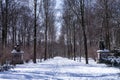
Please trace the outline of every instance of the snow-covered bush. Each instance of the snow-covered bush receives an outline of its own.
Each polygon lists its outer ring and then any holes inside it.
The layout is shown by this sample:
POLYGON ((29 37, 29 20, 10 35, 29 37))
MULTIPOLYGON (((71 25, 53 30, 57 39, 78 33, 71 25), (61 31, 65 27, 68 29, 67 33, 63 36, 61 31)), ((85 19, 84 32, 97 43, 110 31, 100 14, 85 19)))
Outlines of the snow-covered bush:
POLYGON ((120 57, 110 56, 106 57, 108 58, 102 58, 103 62, 103 63, 108 64, 110 64, 116 66, 120 66, 120 57))

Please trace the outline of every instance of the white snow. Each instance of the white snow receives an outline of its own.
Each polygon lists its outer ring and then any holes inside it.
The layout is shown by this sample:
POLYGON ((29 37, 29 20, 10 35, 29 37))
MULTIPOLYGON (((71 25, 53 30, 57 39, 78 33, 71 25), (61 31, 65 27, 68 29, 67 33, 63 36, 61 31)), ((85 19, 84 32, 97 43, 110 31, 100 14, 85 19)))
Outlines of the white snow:
POLYGON ((11 52, 13 54, 23 54, 25 52, 23 51, 17 52, 14 48, 11 52))
POLYGON ((10 80, 8 79, 15 80, 120 80, 120 70, 118 68, 108 67, 104 64, 98 64, 91 59, 89 60, 89 64, 85 64, 85 62, 83 59, 82 62, 79 62, 67 59, 68 58, 56 57, 52 59, 49 59, 49 60, 39 63, 35 64, 31 62, 30 63, 26 63, 22 65, 17 65, 16 68, 12 69, 9 71, 4 72, 0 72, 0 80, 10 80))
POLYGON ((105 50, 97 50, 97 53, 103 53, 106 52, 104 53, 110 52, 108 49, 103 49, 105 50))

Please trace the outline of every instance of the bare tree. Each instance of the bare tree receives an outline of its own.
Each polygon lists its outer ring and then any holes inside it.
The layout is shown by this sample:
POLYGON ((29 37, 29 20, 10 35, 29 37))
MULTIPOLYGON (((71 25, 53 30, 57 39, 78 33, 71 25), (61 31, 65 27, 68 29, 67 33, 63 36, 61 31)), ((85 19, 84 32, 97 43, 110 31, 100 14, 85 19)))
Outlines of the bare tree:
POLYGON ((36 16, 36 12, 37 8, 36 10, 37 6, 37 0, 34 0, 34 53, 33 62, 36 63, 36 39, 37 41, 36 37, 37 39, 36 32, 37 28, 36 21, 37 21, 36 16))
POLYGON ((88 64, 88 55, 87 42, 86 32, 85 25, 85 17, 84 19, 85 13, 84 15, 85 5, 84 0, 73 1, 71 0, 72 1, 68 0, 67 1, 69 4, 70 8, 73 12, 78 18, 79 20, 80 25, 81 24, 83 34, 83 38, 84 48, 85 54, 86 64, 88 64), (80 10, 80 14, 79 12, 80 10))

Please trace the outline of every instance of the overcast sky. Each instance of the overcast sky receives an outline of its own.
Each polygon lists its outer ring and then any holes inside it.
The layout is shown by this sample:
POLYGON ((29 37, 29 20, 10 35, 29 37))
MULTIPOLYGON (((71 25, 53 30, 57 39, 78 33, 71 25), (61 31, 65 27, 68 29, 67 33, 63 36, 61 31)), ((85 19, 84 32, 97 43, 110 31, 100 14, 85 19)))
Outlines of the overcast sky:
MULTIPOLYGON (((55 9, 56 13, 55 11, 56 15, 55 13, 56 19, 55 25, 57 29, 57 33, 56 36, 59 36, 56 38, 59 38, 60 33, 61 25, 60 17, 62 16, 62 10, 63 0, 56 0, 56 4, 55 9)), ((29 0, 29 5, 32 9, 34 4, 33 1, 35 0, 29 0)), ((27 2, 27 4, 25 3, 27 6, 28 4, 27 2)), ((38 0, 38 1, 39 1, 40 0, 38 0)))
POLYGON ((56 5, 55 9, 57 10, 56 15, 56 22, 57 34, 56 33, 57 37, 58 38, 59 38, 61 27, 61 23, 60 18, 62 15, 62 10, 63 0, 56 0, 56 5))
POLYGON ((56 7, 57 9, 61 9, 61 6, 63 2, 63 0, 56 0, 56 7))

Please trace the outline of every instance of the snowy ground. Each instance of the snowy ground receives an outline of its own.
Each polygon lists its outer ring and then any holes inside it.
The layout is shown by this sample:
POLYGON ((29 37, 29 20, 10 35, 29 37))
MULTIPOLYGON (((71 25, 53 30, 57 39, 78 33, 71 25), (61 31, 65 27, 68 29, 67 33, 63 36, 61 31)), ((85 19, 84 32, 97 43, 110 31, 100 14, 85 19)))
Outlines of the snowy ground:
POLYGON ((70 60, 66 58, 58 57, 53 58, 55 59, 50 59, 41 63, 34 64, 32 63, 28 63, 21 65, 17 65, 16 68, 13 69, 9 71, 4 72, 0 72, 0 80, 10 80, 8 79, 15 80, 120 80, 120 69, 115 68, 111 67, 107 67, 106 65, 102 64, 97 64, 92 60, 88 61, 91 62, 87 65, 83 63, 85 63, 84 61, 82 62, 78 62, 71 60, 70 60))

